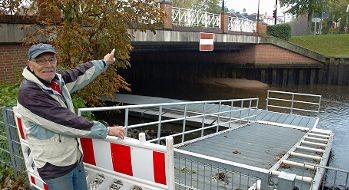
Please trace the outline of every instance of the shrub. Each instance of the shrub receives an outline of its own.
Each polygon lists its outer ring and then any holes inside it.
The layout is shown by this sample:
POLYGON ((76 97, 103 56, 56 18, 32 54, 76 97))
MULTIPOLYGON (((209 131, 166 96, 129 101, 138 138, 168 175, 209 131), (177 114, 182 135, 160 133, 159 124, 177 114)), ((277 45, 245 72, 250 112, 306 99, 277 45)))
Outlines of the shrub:
POLYGON ((267 34, 271 36, 272 36, 286 40, 289 40, 291 37, 291 26, 288 24, 277 24, 279 25, 275 25, 267 26, 267 34))

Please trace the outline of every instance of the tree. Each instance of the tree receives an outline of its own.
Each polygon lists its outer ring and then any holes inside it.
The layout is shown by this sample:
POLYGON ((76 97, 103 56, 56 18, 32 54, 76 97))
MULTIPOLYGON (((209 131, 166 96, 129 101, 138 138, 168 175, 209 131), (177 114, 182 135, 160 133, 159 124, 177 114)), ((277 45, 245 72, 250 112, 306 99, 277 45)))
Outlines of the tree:
POLYGON ((328 16, 327 23, 329 23, 332 21, 334 21, 340 23, 339 28, 335 29, 341 32, 344 32, 344 27, 348 27, 349 19, 349 12, 346 12, 349 5, 349 0, 329 0, 328 3, 328 11, 329 15, 328 16))
MULTIPOLYGON (((126 1, 122 0, 115 1, 103 0, 33 0, 29 6, 35 9, 39 10, 37 20, 39 24, 31 27, 34 32, 30 33, 25 40, 29 44, 41 41, 44 39, 53 44, 58 49, 58 57, 60 66, 64 68, 75 66, 82 62, 94 59, 100 59, 113 48, 115 48, 116 62, 109 69, 90 85, 78 94, 90 105, 97 105, 101 103, 101 97, 106 95, 111 96, 123 89, 130 90, 130 85, 118 74, 118 70, 126 68, 130 66, 128 62, 132 48, 130 41, 132 35, 127 31, 131 29, 144 30, 149 29, 153 31, 161 25, 161 20, 164 15, 160 10, 155 0, 130 0, 126 1)), ((5 14, 12 11, 12 13, 19 9, 22 4, 25 0, 11 0, 0 4, 0 10, 5 14)))
POLYGON ((309 0, 305 1, 295 0, 279 0, 280 4, 281 7, 285 7, 289 9, 286 12, 299 16, 302 15, 306 15, 308 19, 308 30, 310 33, 311 27, 311 21, 313 14, 319 12, 321 13, 327 5, 328 0, 309 0))
POLYGON ((198 10, 217 14, 221 12, 221 6, 219 3, 222 1, 220 0, 172 0, 173 6, 181 8, 184 8, 198 10))

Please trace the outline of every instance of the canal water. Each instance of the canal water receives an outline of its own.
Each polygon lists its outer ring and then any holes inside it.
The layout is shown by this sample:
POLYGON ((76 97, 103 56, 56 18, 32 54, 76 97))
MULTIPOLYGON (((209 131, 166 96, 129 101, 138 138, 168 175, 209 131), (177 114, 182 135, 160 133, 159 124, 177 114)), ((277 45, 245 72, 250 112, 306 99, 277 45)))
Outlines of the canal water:
POLYGON ((153 81, 147 81, 137 82, 138 85, 133 87, 133 94, 163 97, 184 100, 204 100, 223 99, 240 98, 257 97, 260 99, 259 108, 265 108, 265 100, 268 89, 295 92, 317 94, 322 95, 321 110, 320 117, 319 128, 332 130, 335 134, 332 151, 332 156, 330 160, 329 165, 336 168, 340 168, 349 171, 349 94, 349 87, 347 86, 326 85, 298 86, 288 87, 276 86, 250 85, 249 82, 238 85, 232 85, 232 86, 219 83, 209 82, 207 83, 203 82, 187 83, 189 82, 173 81, 155 80, 153 81))

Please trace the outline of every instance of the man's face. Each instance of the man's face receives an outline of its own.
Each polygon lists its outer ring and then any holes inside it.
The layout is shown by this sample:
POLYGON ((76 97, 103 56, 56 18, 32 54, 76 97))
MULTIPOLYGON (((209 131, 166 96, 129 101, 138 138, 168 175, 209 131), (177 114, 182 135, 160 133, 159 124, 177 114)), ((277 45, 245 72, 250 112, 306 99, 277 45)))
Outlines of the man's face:
POLYGON ((36 76, 48 82, 52 82, 51 81, 54 77, 56 72, 57 60, 55 54, 51 53, 43 53, 37 57, 28 61, 28 65, 30 70, 35 73, 36 76))

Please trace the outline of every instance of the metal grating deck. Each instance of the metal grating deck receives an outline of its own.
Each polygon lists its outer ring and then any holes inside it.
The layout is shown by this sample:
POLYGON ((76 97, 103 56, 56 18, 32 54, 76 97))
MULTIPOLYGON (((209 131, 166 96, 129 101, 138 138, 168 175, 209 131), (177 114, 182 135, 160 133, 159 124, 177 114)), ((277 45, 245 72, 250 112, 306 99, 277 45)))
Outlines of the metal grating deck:
POLYGON ((199 153, 204 155, 217 157, 222 159, 245 164, 257 167, 268 169, 272 167, 285 153, 289 151, 294 144, 298 142, 301 137, 306 133, 296 129, 279 127, 263 124, 254 123, 234 130, 231 130, 220 135, 215 136, 180 147, 178 148, 192 152, 199 153))

